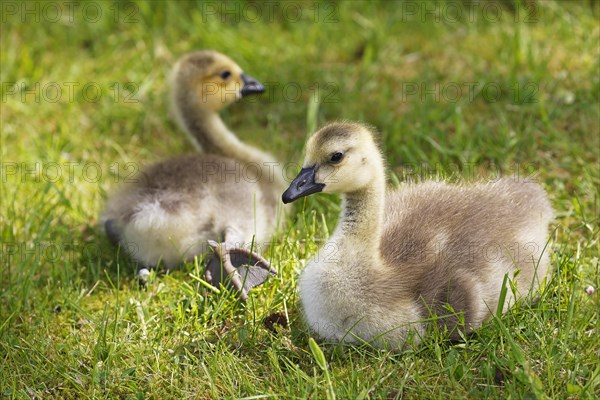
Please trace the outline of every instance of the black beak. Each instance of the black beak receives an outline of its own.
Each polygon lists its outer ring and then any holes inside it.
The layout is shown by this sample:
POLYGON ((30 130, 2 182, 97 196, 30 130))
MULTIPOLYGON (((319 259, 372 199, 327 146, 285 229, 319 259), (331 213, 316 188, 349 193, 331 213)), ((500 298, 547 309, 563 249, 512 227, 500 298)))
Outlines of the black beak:
POLYGON ((241 93, 242 97, 253 94, 257 94, 264 93, 265 89, 264 85, 254 78, 246 74, 242 73, 241 78, 244 84, 242 88, 241 93))
POLYGON ((303 168, 295 179, 291 183, 287 190, 283 193, 282 198, 283 203, 287 204, 297 199, 314 193, 321 192, 325 186, 325 184, 315 182, 316 166, 305 168, 303 168))

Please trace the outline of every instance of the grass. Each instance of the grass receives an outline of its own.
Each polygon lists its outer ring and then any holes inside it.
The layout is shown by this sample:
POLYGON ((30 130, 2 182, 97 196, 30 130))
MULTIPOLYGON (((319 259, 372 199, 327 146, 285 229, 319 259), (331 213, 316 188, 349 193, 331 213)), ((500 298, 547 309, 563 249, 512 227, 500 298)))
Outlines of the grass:
POLYGON ((462 2, 391 2, 281 3, 271 14, 250 2, 217 3, 143 2, 126 3, 92 2, 103 14, 76 5, 72 17, 63 2, 37 3, 3 2, 1 32, 2 156, 0 304, 0 398, 156 398, 557 398, 590 399, 600 395, 599 297, 584 293, 588 285, 599 287, 600 88, 598 2, 529 2, 534 8, 507 1, 470 6, 462 2), (212 293, 192 276, 201 276, 202 259, 163 276, 153 273, 146 291, 136 285, 133 262, 110 244, 96 223, 107 194, 141 166, 191 149, 168 115, 166 76, 175 59, 190 50, 212 47, 232 56, 248 72, 267 84, 269 91, 261 98, 245 100, 226 111, 224 119, 242 139, 267 148, 285 162, 299 162, 305 137, 315 126, 334 119, 365 120, 378 128, 391 171, 391 181, 442 178, 454 181, 483 180, 510 174, 536 178, 547 190, 557 213, 550 240, 553 273, 538 303, 522 303, 457 344, 434 332, 421 346, 397 353, 313 341, 302 322, 294 286, 297 273, 335 226, 339 204, 333 196, 315 196, 297 204, 267 254, 281 274, 254 292, 245 306, 229 292, 212 293), (290 325, 266 329, 273 313, 283 313, 290 325), (60 5, 59 19, 48 4, 60 5), (461 18, 455 18, 455 5, 462 7, 461 18))

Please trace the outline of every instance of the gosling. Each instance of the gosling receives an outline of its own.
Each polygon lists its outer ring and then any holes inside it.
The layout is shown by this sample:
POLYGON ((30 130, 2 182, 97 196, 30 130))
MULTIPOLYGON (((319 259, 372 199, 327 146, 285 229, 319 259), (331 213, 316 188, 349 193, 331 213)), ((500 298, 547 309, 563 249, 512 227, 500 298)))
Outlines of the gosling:
MULTIPOLYGON (((550 258, 545 250, 548 225, 554 215, 545 191, 534 183, 505 179, 468 186, 431 182, 404 185, 386 194, 384 159, 376 143, 372 129, 359 123, 331 123, 313 134, 307 142, 303 168, 281 197, 285 204, 317 192, 341 193, 343 199, 340 217, 334 233, 301 273, 299 279, 299 290, 304 316, 310 329, 324 340, 348 342, 368 342, 374 346, 399 349, 408 343, 418 344, 428 332, 428 321, 435 321, 455 339, 484 323, 497 309, 505 275, 516 285, 517 298, 537 291, 545 279, 550 258)), ((517 300, 509 287, 503 311, 517 300)))
POLYGON ((175 64, 171 80, 173 112, 180 127, 187 133, 198 150, 204 153, 180 156, 157 163, 142 171, 133 184, 127 185, 108 199, 101 221, 111 241, 122 244, 140 266, 139 275, 142 279, 149 273, 148 269, 162 263, 167 268, 172 268, 212 249, 214 254, 206 267, 205 278, 216 286, 228 275, 244 301, 249 289, 265 280, 267 276, 275 274, 275 270, 258 253, 247 250, 252 243, 255 249, 265 245, 276 228, 279 193, 285 188, 279 164, 271 155, 242 142, 226 127, 218 112, 246 95, 263 93, 264 87, 259 81, 244 73, 238 65, 225 55, 212 51, 199 51, 185 56, 175 64))

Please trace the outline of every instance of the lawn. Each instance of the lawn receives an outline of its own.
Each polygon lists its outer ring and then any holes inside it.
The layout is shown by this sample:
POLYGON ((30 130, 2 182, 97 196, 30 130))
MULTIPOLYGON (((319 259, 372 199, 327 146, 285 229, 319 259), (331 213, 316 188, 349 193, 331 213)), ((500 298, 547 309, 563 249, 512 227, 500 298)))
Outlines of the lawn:
POLYGON ((590 399, 600 395, 600 297, 585 290, 600 287, 600 63, 600 10, 598 2, 513 1, 475 2, 246 2, 33 2, 5 1, 1 3, 1 116, 0 399, 167 398, 389 398, 554 398, 590 399), (224 112, 225 123, 245 141, 269 150, 283 162, 300 162, 306 135, 323 123, 337 119, 364 120, 378 129, 390 169, 390 186, 405 180, 444 179, 455 182, 491 180, 503 175, 536 179, 548 192, 556 212, 549 241, 553 272, 538 302, 524 302, 457 343, 438 333, 401 353, 317 341, 315 347, 301 317, 295 286, 298 272, 336 225, 339 203, 336 197, 321 194, 296 203, 266 255, 280 274, 252 292, 247 304, 240 303, 233 293, 208 291, 195 277, 201 276, 202 258, 167 274, 154 272, 146 289, 137 285, 134 262, 110 244, 97 222, 107 195, 145 165, 192 149, 169 115, 167 75, 175 60, 184 53, 207 47, 226 53, 268 87, 264 96, 245 99, 224 112))

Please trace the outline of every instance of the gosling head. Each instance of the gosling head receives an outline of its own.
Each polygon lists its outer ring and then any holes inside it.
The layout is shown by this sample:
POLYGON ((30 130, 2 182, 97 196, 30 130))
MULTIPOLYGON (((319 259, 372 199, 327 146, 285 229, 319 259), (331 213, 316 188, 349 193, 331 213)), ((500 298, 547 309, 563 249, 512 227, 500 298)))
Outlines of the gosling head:
POLYGON ((330 123, 319 130, 310 137, 306 145, 306 152, 303 167, 298 175, 282 195, 282 201, 287 204, 297 199, 317 192, 340 193, 350 193, 362 190, 372 184, 373 180, 382 175, 383 162, 380 151, 374 140, 372 130, 363 124, 346 122, 330 123))
POLYGON ((265 88, 258 80, 244 73, 240 67, 228 57, 215 51, 205 50, 187 54, 177 62, 173 72, 173 83, 175 100, 183 99, 188 102, 194 102, 197 107, 216 112, 247 95, 263 93, 265 88))

